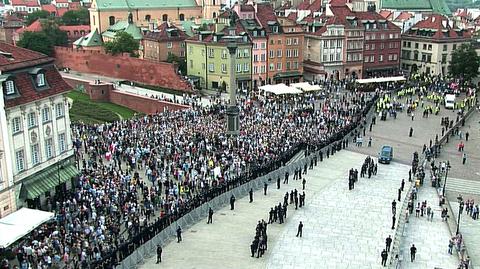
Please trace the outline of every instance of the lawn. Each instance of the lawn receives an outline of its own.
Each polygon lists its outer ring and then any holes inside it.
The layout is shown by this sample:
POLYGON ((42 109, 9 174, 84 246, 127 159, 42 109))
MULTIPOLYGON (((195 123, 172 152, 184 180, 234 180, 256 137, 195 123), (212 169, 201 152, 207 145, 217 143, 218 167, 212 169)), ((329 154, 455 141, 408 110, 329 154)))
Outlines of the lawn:
POLYGON ((72 99, 73 103, 70 109, 70 117, 72 122, 96 123, 111 122, 122 119, 126 119, 131 118, 138 113, 126 107, 120 106, 112 103, 104 102, 95 102, 89 99, 89 95, 76 90, 74 90, 68 93, 68 97, 72 99))

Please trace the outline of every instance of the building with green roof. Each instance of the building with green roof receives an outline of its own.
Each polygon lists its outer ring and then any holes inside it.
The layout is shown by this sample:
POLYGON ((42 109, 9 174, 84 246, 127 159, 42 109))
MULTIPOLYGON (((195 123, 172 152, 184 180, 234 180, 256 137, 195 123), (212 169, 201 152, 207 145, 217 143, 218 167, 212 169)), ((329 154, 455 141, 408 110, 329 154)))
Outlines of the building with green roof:
POLYGON ((164 22, 173 22, 179 24, 184 21, 201 18, 210 19, 214 18, 218 15, 222 5, 226 4, 226 0, 93 0, 90 9, 90 19, 91 29, 97 29, 100 33, 105 31, 119 21, 127 20, 127 15, 130 11, 133 15, 133 22, 138 26, 144 28, 148 28, 151 23, 155 23, 159 25, 164 22))
POLYGON ((422 12, 434 13, 439 14, 450 16, 452 13, 445 0, 380 0, 380 9, 385 9, 397 11, 422 12))
POLYGON ((73 44, 75 48, 92 49, 90 48, 100 47, 103 45, 103 41, 101 35, 99 34, 97 29, 95 29, 95 30, 84 36, 76 40, 73 44))
POLYGON ((119 32, 125 32, 131 35, 135 40, 139 41, 143 39, 142 29, 133 23, 133 15, 130 13, 128 17, 128 20, 124 21, 119 21, 113 25, 109 27, 106 31, 102 33, 103 40, 106 41, 110 41, 114 39, 116 34, 119 32))

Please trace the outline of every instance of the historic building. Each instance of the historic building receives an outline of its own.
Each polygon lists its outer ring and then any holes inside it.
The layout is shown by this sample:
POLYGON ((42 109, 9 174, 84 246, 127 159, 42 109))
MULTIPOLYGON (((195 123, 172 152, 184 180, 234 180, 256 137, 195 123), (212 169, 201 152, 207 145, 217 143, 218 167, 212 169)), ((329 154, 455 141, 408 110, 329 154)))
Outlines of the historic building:
POLYGON ((2 138, 0 145, 3 155, 1 159, 2 182, 0 192, 0 198, 1 210, 10 212, 21 206, 38 207, 45 197, 54 196, 52 191, 56 188, 56 195, 62 195, 65 190, 67 182, 79 173, 70 158, 73 153, 68 106, 68 100, 66 94, 70 89, 57 70, 54 65, 54 59, 42 54, 4 43, 0 43, 0 77, 3 96, 0 102, 0 127, 2 138))
POLYGON ((471 42, 471 33, 465 30, 457 28, 449 18, 438 14, 434 14, 412 26, 407 32, 402 35, 401 65, 402 69, 414 72, 423 72, 435 75, 447 75, 449 63, 451 59, 451 54, 455 49, 463 44, 471 42))
POLYGON ((185 41, 188 37, 185 33, 178 28, 172 24, 168 22, 164 22, 159 26, 155 29, 153 29, 145 34, 143 40, 143 55, 144 59, 156 61, 167 61, 169 54, 175 55, 181 58, 185 58, 185 41))

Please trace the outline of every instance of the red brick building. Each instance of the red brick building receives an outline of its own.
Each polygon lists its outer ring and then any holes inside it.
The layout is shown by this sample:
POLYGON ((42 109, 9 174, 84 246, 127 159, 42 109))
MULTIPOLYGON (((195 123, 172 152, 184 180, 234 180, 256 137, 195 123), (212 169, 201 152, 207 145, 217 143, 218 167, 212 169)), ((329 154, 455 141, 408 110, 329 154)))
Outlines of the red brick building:
POLYGON ((156 30, 147 32, 144 36, 143 42, 144 54, 144 59, 146 59, 160 62, 167 61, 169 54, 175 55, 181 58, 185 58, 185 40, 188 36, 182 31, 178 28, 172 24, 168 22, 163 22, 156 30))

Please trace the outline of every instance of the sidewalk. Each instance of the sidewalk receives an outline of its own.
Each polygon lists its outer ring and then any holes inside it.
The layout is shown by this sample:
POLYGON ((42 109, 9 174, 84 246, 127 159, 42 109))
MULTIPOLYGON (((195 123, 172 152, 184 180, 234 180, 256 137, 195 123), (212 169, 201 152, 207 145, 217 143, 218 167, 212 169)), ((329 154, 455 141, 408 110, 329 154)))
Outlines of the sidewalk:
POLYGON ((439 205, 439 200, 435 189, 427 184, 420 187, 417 195, 417 199, 414 203, 414 208, 413 213, 409 218, 409 223, 407 223, 406 230, 407 235, 403 238, 402 245, 403 255, 402 268, 409 269, 439 268, 452 269, 456 269, 459 263, 459 260, 456 255, 450 255, 447 253, 449 240, 451 235, 446 222, 441 221, 441 208, 439 205), (415 217, 415 210, 417 203, 427 200, 427 206, 431 207, 434 213, 433 221, 428 220, 426 214, 422 217, 415 217), (416 257, 413 263, 410 260, 410 247, 415 244, 417 251, 416 257))

